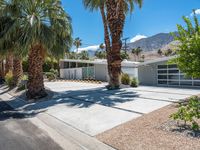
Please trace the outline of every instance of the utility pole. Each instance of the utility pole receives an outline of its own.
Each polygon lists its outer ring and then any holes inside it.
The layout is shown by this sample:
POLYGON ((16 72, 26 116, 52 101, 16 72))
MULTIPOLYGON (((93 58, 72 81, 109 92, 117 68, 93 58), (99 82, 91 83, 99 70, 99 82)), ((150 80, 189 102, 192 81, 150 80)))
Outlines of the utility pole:
POLYGON ((128 49, 127 44, 127 40, 131 39, 128 37, 121 40, 124 41, 125 44, 124 49, 125 47, 125 52, 127 55, 127 47, 128 49))

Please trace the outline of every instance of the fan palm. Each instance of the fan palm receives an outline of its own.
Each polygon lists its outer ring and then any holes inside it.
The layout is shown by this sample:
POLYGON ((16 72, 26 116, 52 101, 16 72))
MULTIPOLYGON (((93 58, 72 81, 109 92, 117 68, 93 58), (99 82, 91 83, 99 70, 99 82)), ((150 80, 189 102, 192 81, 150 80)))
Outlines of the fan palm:
POLYGON ((8 12, 17 10, 18 13, 12 17, 14 23, 6 33, 7 37, 18 30, 20 29, 21 35, 18 39, 19 45, 24 47, 24 48, 29 50, 28 59, 29 66, 28 71, 27 97, 30 99, 35 99, 43 97, 47 95, 44 87, 43 76, 43 69, 42 67, 44 59, 46 53, 58 55, 63 54, 66 49, 71 45, 71 37, 72 31, 71 24, 71 20, 67 13, 64 10, 61 5, 61 0, 42 0, 44 1, 38 0, 11 0, 9 1, 5 0, 4 2, 5 6, 11 5, 16 7, 6 7, 3 9, 8 12))
POLYGON ((110 32, 112 41, 111 44, 112 44, 111 51, 110 55, 111 55, 111 78, 110 76, 111 82, 112 84, 110 85, 111 89, 114 89, 119 87, 120 86, 120 82, 119 78, 121 74, 121 61, 120 52, 122 45, 121 37, 122 37, 125 21, 126 15, 128 11, 132 12, 134 7, 134 3, 140 4, 139 5, 141 8, 142 4, 142 0, 108 0, 106 1, 107 15, 107 19, 110 32))
MULTIPOLYGON (((107 18, 106 13, 105 0, 83 0, 83 3, 86 9, 89 9, 90 11, 99 10, 100 10, 100 11, 102 18, 103 25, 104 29, 104 39, 106 51, 107 54, 106 55, 107 60, 108 74, 111 79, 112 74, 111 76, 111 53, 110 55, 111 49, 111 43, 110 36, 107 18)), ((112 80, 109 80, 109 85, 112 85, 112 80)), ((101 56, 100 57, 101 59, 101 56)))
POLYGON ((100 10, 102 16, 104 27, 104 35, 107 54, 108 68, 108 70, 110 78, 109 84, 109 88, 114 89, 119 87, 120 86, 120 82, 119 78, 121 74, 121 61, 120 52, 122 45, 121 39, 123 32, 123 31, 126 15, 128 11, 132 12, 134 8, 134 3, 139 4, 140 8, 142 5, 142 1, 144 0, 83 0, 85 7, 90 9, 91 10, 101 9, 100 10))
POLYGON ((78 37, 74 39, 76 40, 73 41, 73 45, 76 47, 76 51, 78 54, 78 50, 79 48, 82 44, 82 40, 78 37))
POLYGON ((89 53, 86 51, 82 51, 79 55, 79 59, 85 60, 89 60, 89 53))

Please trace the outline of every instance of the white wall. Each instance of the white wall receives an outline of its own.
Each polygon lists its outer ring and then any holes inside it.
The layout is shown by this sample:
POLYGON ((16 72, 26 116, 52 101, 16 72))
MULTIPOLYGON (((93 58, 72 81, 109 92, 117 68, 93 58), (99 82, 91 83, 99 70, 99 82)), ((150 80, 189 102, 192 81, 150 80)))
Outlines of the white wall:
POLYGON ((105 64, 95 64, 95 79, 101 81, 108 81, 108 76, 107 65, 105 64))
POLYGON ((67 79, 82 79, 82 68, 75 68, 71 69, 60 69, 60 78, 67 79))

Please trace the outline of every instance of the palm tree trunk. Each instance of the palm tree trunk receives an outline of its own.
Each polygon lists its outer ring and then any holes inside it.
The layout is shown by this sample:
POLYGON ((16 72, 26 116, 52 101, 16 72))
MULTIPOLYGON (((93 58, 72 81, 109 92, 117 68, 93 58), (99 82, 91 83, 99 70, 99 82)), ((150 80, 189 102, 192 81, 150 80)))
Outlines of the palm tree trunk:
POLYGON ((13 71, 13 53, 11 51, 7 53, 9 54, 6 56, 5 72, 5 76, 9 71, 13 71))
POLYGON ((22 78, 23 74, 22 63, 22 61, 20 57, 14 56, 13 63, 13 78, 14 86, 15 86, 19 83, 21 78, 22 78))
POLYGON ((0 62, 0 77, 1 79, 4 78, 4 72, 3 59, 1 59, 0 62))
POLYGON ((106 1, 107 11, 107 18, 110 31, 111 32, 112 44, 110 55, 111 67, 111 76, 110 74, 111 85, 110 85, 112 89, 119 88, 120 84, 121 68, 121 64, 122 60, 120 55, 120 51, 122 46, 122 42, 121 39, 123 31, 124 25, 125 20, 124 7, 123 1, 109 0, 106 1))
POLYGON ((44 50, 41 44, 37 44, 32 46, 29 52, 28 65, 29 63, 28 74, 28 82, 27 86, 28 90, 26 94, 28 99, 38 99, 47 96, 47 94, 44 87, 43 74, 43 68, 44 56, 42 54, 43 50, 44 50))
POLYGON ((108 74, 110 78, 109 81, 109 85, 113 84, 112 83, 111 78, 111 66, 112 68, 111 64, 111 60, 110 62, 111 58, 111 54, 110 51, 111 53, 110 39, 109 34, 108 23, 106 18, 105 9, 104 3, 100 6, 100 10, 103 22, 104 28, 104 39, 106 47, 106 51, 107 55, 106 54, 107 58, 107 62, 108 74))

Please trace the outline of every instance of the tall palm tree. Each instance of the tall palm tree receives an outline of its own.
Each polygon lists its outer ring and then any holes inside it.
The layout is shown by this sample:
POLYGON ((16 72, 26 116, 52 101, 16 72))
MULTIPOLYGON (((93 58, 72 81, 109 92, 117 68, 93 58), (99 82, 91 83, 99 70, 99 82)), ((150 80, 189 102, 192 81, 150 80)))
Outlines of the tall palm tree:
POLYGON ((112 76, 110 77, 112 81, 111 89, 116 88, 117 88, 120 86, 120 82, 119 78, 121 74, 121 61, 120 52, 122 45, 121 37, 122 37, 125 21, 126 15, 128 11, 132 12, 134 7, 135 2, 136 3, 139 4, 140 8, 142 5, 142 0, 108 0, 106 1, 107 15, 107 19, 111 37, 112 41, 111 54, 111 69, 112 67, 111 74, 112 76))
POLYGON ((108 88, 110 89, 114 89, 119 87, 120 85, 121 65, 121 61, 120 52, 122 45, 121 36, 122 38, 123 31, 126 15, 128 11, 132 12, 134 7, 135 3, 139 4, 140 8, 142 5, 142 0, 83 0, 85 7, 93 11, 94 10, 99 9, 101 13, 104 27, 104 37, 106 48, 107 53, 108 71, 110 79, 108 88))
POLYGON ((12 6, 11 11, 17 9, 19 11, 18 15, 12 17, 14 23, 6 34, 9 35, 19 30, 20 30, 22 34, 18 40, 18 43, 25 48, 29 50, 28 59, 29 68, 28 69, 28 82, 27 87, 28 89, 26 94, 28 99, 37 99, 46 96, 47 94, 44 87, 43 76, 43 68, 42 68, 44 60, 46 53, 55 54, 55 55, 60 54, 64 54, 64 52, 71 44, 71 35, 72 33, 71 20, 67 13, 64 10, 61 5, 61 1, 59 0, 26 0, 20 1, 22 0, 9 0, 11 1, 4 0, 5 7, 10 3, 14 5, 14 9, 12 6))
POLYGON ((137 61, 136 54, 136 49, 134 47, 131 51, 131 52, 134 56, 136 62, 137 61))
POLYGON ((105 46, 102 42, 99 46, 99 48, 102 52, 105 48, 105 46))
POLYGON ((139 57, 141 53, 143 50, 142 51, 141 47, 137 47, 135 50, 135 54, 137 57, 139 61, 139 57))
MULTIPOLYGON (((107 18, 106 13, 105 0, 83 0, 83 3, 86 9, 89 9, 90 11, 99 10, 100 10, 100 11, 102 18, 103 25, 104 29, 104 39, 106 51, 107 63, 109 77, 113 76, 111 74, 111 62, 110 60, 111 56, 110 51, 111 53, 111 43, 109 30, 107 18)), ((109 85, 112 85, 112 80, 109 80, 109 85)))
POLYGON ((74 39, 76 40, 73 41, 73 45, 76 47, 76 51, 78 54, 78 50, 81 45, 82 47, 82 40, 78 37, 74 39))
MULTIPOLYGON (((3 28, 2 32, 0 39, 0 45, 1 53, 3 56, 4 54, 6 58, 5 61, 6 61, 5 68, 5 73, 3 74, 6 74, 11 71, 13 75, 13 85, 16 86, 19 82, 20 81, 23 74, 22 63, 22 57, 23 55, 27 55, 27 51, 21 51, 19 46, 18 43, 17 39, 19 38, 21 34, 20 32, 16 32, 11 34, 7 37, 3 34, 6 34, 6 28, 3 28), (5 33, 2 33, 3 32, 5 33)), ((4 22, 1 17, 0 19, 1 21, 0 26, 2 27, 6 25, 8 29, 9 28, 14 24, 9 24, 9 20, 6 21, 8 22, 4 22)), ((12 20, 11 17, 10 20, 12 20)))
MULTIPOLYGON (((9 73, 8 72, 13 70, 13 50, 12 52, 13 41, 11 40, 5 39, 7 40, 2 40, 2 39, 4 36, 6 32, 13 23, 10 17, 4 16, 2 17, 1 15, 0 20, 0 40, 1 38, 0 43, 0 54, 5 56, 6 63, 5 66, 6 66, 5 69, 5 74, 9 73)), ((0 14, 4 13, 0 11, 0 14)))

